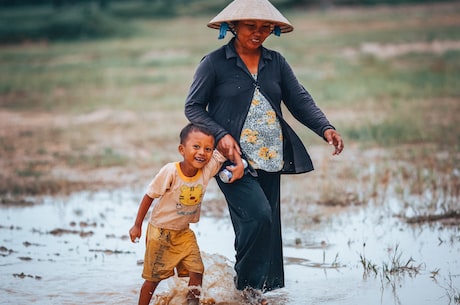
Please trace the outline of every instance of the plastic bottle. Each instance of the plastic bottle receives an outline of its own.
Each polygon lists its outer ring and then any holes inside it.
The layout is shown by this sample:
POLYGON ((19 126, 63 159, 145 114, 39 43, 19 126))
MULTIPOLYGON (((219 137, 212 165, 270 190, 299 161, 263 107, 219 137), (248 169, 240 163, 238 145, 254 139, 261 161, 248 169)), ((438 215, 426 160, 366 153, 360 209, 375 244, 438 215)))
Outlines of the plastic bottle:
MULTIPOLYGON (((223 183, 229 183, 229 181, 232 177, 232 172, 225 168, 219 173, 219 177, 223 183)), ((248 164, 246 160, 244 159, 242 159, 242 163, 243 163, 245 169, 247 168, 248 164)), ((233 164, 232 166, 234 166, 233 164)))

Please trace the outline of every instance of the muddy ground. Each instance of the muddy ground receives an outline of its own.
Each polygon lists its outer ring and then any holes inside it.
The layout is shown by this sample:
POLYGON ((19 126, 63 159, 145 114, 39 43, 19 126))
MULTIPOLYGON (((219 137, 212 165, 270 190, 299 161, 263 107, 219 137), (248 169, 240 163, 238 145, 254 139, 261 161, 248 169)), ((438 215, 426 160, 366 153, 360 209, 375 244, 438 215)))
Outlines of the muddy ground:
MULTIPOLYGON (((92 304, 135 304, 141 283, 140 275, 143 257, 143 245, 130 243, 127 232, 133 221, 145 186, 159 165, 168 160, 179 158, 174 141, 153 140, 149 145, 139 145, 141 137, 137 129, 139 116, 149 117, 166 115, 179 126, 184 119, 179 113, 145 114, 105 110, 99 110, 92 113, 77 116, 6 111, 0 112, 0 131, 3 137, 14 137, 9 158, 1 158, 3 187, 36 192, 36 197, 11 194, 2 196, 0 227, 0 288, 4 304, 81 304, 90 299, 92 304), (80 153, 72 148, 72 139, 85 142, 84 149, 99 158, 98 152, 109 146, 119 152, 134 154, 138 160, 123 163, 110 154, 101 157, 98 165, 75 166, 69 160, 80 153), (30 149, 34 147, 46 147, 46 151, 30 149)), ((432 219, 413 212, 395 191, 402 178, 381 164, 388 164, 394 157, 384 150, 349 144, 341 157, 331 157, 332 148, 320 141, 308 147, 317 169, 309 174, 283 177, 282 205, 286 278, 286 288, 266 294, 271 304, 284 305, 313 304, 458 304, 460 299, 460 239, 458 214, 446 215, 432 209, 430 215, 441 215, 440 219, 432 219)), ((206 271, 202 304, 228 305, 247 304, 232 287, 234 253, 232 248, 233 233, 223 197, 215 184, 211 184, 205 201, 202 220, 194 227, 205 259, 206 271)), ((181 304, 186 291, 186 283, 174 277, 160 285, 154 304, 181 304)), ((450 206, 458 206, 458 201, 454 198, 450 206)), ((171 136, 164 130, 164 138, 171 136)))

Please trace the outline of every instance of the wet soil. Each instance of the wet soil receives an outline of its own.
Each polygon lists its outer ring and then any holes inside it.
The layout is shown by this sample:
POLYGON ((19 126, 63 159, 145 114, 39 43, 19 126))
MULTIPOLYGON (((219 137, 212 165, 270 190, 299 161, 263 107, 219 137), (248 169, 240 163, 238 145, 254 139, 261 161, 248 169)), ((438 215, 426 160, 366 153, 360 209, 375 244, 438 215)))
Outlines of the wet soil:
MULTIPOLYGON (((266 294, 266 298, 274 305, 318 304, 455 304, 460 285, 460 234, 458 226, 445 226, 439 223, 411 225, 393 216, 394 207, 371 206, 335 207, 305 203, 305 213, 301 216, 306 218, 314 214, 322 220, 318 222, 311 221, 301 229, 288 219, 284 219, 284 248, 286 279, 286 287, 266 294)), ((115 191, 81 192, 64 197, 47 197, 39 204, 24 206, 0 206, 0 288, 3 304, 81 304, 91 300, 90 304, 135 304, 142 281, 141 275, 144 247, 143 242, 134 244, 129 241, 127 234, 136 214, 140 193, 132 189, 115 191)), ((204 204, 204 215, 198 224, 193 225, 202 251, 206 267, 204 280, 202 304, 248 304, 233 287, 233 231, 225 206, 215 185, 211 185, 204 204)), ((174 277, 161 283, 153 304, 182 304, 187 290, 185 280, 174 277)), ((285 205, 283 209, 285 215, 290 213, 285 205)))

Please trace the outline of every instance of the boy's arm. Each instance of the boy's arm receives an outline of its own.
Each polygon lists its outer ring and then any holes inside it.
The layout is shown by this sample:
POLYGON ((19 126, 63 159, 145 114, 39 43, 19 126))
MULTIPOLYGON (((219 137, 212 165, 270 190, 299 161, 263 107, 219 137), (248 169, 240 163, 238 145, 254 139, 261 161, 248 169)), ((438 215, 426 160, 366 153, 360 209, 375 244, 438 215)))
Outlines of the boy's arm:
POLYGON ((148 195, 144 195, 144 196, 140 204, 135 223, 131 229, 129 230, 130 238, 132 242, 136 242, 138 240, 135 240, 141 237, 142 229, 142 224, 145 217, 153 201, 153 198, 149 197, 148 195))

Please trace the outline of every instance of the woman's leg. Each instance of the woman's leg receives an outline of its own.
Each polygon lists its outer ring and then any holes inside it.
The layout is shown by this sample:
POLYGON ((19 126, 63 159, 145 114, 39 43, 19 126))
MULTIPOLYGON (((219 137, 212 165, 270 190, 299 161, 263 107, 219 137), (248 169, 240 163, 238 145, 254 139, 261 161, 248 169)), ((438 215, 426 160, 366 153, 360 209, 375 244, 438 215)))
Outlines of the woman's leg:
MULTIPOLYGON (((227 184, 217 181, 226 198, 235 232, 235 243, 236 257, 235 270, 237 274, 235 281, 237 289, 242 290, 248 287, 263 290, 269 290, 284 286, 283 274, 279 270, 279 266, 271 266, 274 256, 272 252, 280 242, 278 235, 273 233, 279 231, 279 200, 273 204, 269 201, 279 197, 279 174, 270 174, 266 177, 263 172, 258 178, 247 175, 231 184, 227 184), (276 268, 276 272, 271 271, 276 268), (277 278, 272 279, 273 275, 277 278), (274 209, 272 212, 272 204, 274 209)), ((277 253, 276 257, 281 256, 281 269, 282 267, 282 254, 277 253)), ((274 263, 279 265, 279 261, 274 263)))
POLYGON ((266 291, 284 287, 284 271, 283 260, 282 237, 281 226, 280 203, 280 179, 281 177, 279 173, 268 173, 263 171, 259 171, 259 182, 270 204, 272 214, 271 217, 272 221, 270 234, 271 238, 271 243, 269 253, 271 254, 270 261, 270 269, 265 284, 264 290, 266 291))
POLYGON ((148 305, 150 302, 154 292, 159 282, 154 282, 145 280, 140 292, 139 300, 138 304, 141 305, 148 305))

